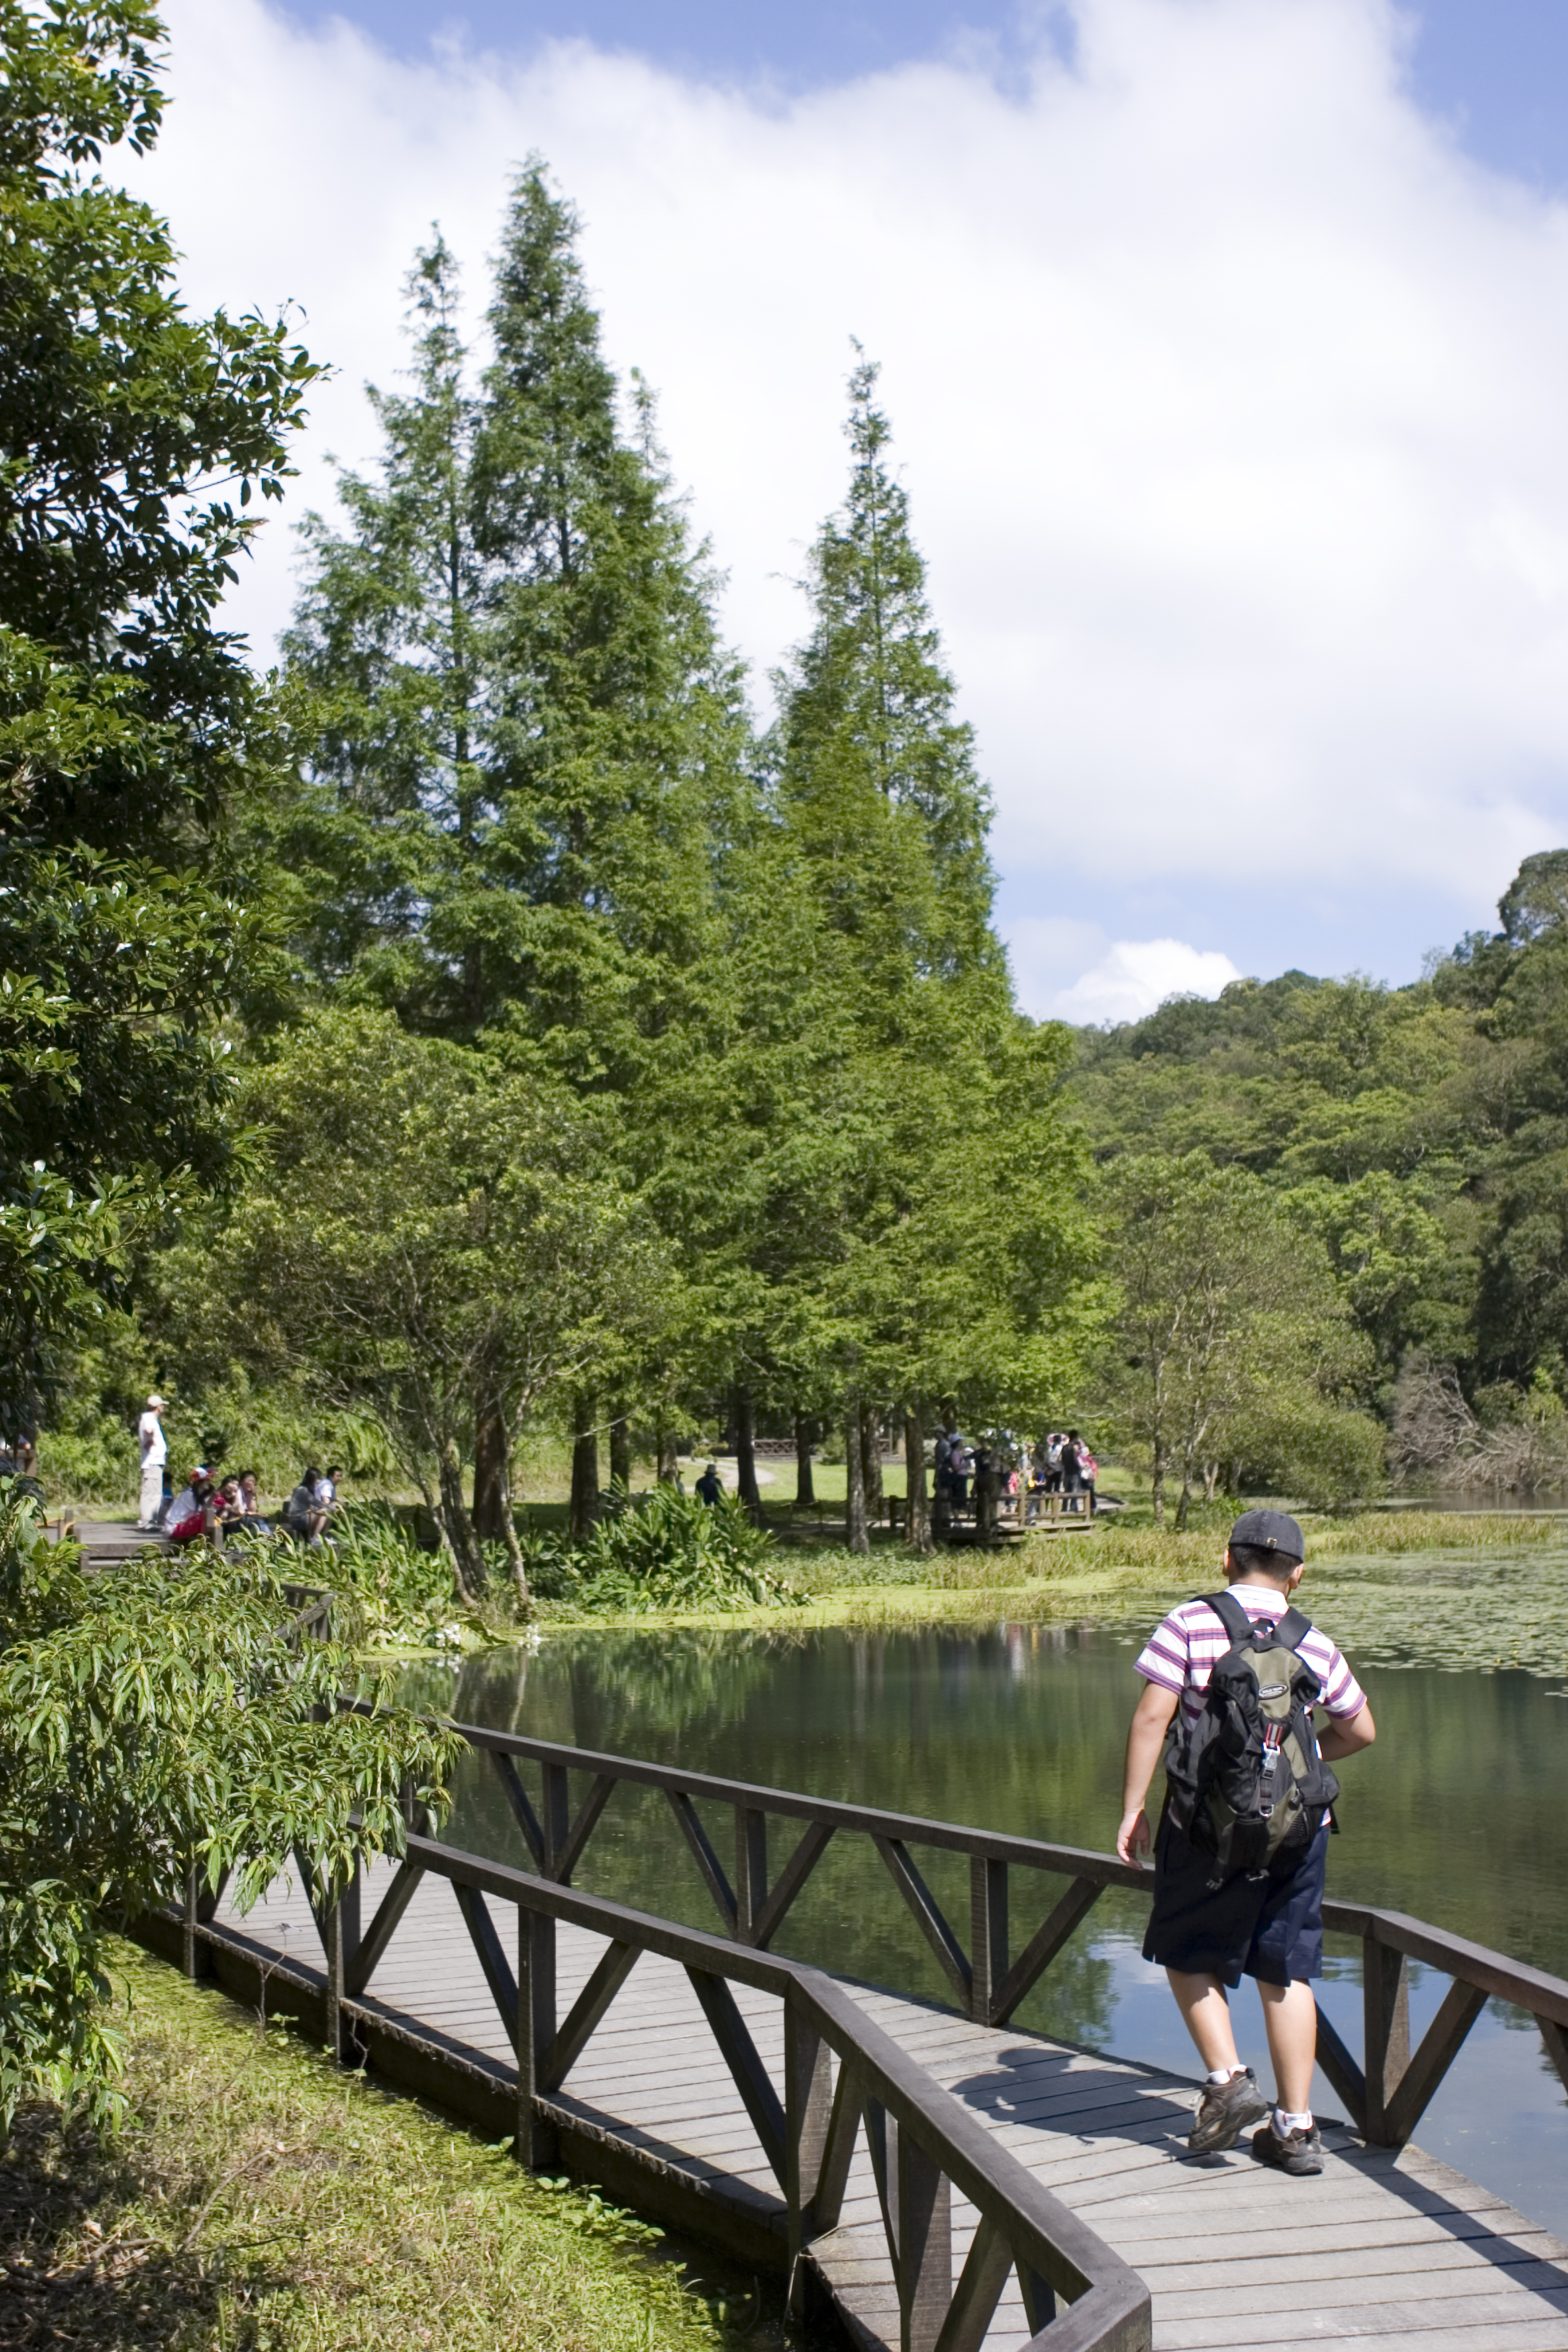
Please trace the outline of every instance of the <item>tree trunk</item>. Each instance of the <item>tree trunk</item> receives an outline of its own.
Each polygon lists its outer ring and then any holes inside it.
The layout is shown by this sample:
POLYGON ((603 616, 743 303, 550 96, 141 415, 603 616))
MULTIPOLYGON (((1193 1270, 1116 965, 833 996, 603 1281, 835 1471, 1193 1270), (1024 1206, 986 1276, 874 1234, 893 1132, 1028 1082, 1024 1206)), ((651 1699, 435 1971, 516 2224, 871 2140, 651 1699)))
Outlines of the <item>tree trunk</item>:
POLYGON ((906 1410, 903 1427, 906 1470, 906 1541, 910 1549, 922 1554, 932 1550, 932 1534, 928 1508, 924 1454, 923 1417, 918 1402, 906 1410))
POLYGON ((657 1438, 658 1464, 657 1475, 658 1483, 670 1486, 679 1486, 679 1479, 678 1439, 672 1432, 661 1430, 657 1438))
POLYGON ((752 1400, 750 1389, 738 1383, 734 1392, 733 1416, 737 1465, 737 1492, 741 1503, 755 1524, 762 1525, 762 1504, 756 1473, 752 1400))
POLYGON ((1188 1520, 1191 1489, 1189 1480, 1184 1475, 1179 1493, 1175 1519, 1175 1528, 1178 1533, 1185 1531, 1188 1520))
POLYGON ((870 1549, 867 1520, 860 1408, 855 1400, 849 1400, 846 1411, 846 1475, 847 1478, 846 1539, 847 1548, 856 1553, 867 1554, 870 1549))
POLYGON ((479 1600, 486 1579, 483 1558, 464 1496, 461 1464, 454 1443, 448 1438, 439 1455, 440 1500, 438 1518, 461 1598, 471 1604, 479 1600))
POLYGON ((599 1485, 597 1433, 595 1426, 595 1401, 590 1393, 579 1393, 575 1403, 569 1527, 569 1539, 575 1544, 586 1538, 598 1516, 599 1485))
POLYGON ((479 1539, 505 1541, 505 1521, 510 1511, 509 1448, 504 1417, 497 1407, 487 1402, 477 1415, 472 1521, 479 1539))
POLYGON ((623 1409, 611 1422, 609 1433, 611 1485, 616 1496, 616 1507, 622 1507, 630 1494, 633 1466, 629 1417, 623 1409))
POLYGON ((796 1464, 796 1490, 795 1501, 797 1508, 814 1507, 816 1502, 812 1454, 813 1422, 796 1414, 794 1426, 796 1464))
POLYGON ((867 1516, 869 1523, 879 1525, 885 1512, 881 1464, 880 1411, 876 1407, 862 1407, 860 1417, 860 1438, 867 1516))

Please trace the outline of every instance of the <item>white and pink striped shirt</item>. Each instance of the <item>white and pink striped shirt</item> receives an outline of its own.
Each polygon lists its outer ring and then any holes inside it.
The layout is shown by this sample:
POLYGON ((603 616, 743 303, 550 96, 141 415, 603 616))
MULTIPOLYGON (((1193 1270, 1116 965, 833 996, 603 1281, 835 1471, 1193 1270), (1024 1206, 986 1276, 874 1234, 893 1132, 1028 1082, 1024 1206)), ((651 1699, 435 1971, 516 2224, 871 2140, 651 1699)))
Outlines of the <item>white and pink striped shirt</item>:
MULTIPOLYGON (((1214 1666, 1231 1646, 1231 1637, 1215 1612, 1200 1599, 1183 1603, 1160 1623, 1136 1661, 1136 1671, 1147 1680, 1181 1695, 1182 1710, 1190 1723, 1203 1712, 1203 1700, 1214 1666)), ((1365 1696, 1334 1643, 1315 1625, 1300 1645, 1300 1655, 1320 1678, 1329 1715, 1344 1720, 1355 1717, 1365 1704, 1365 1696)), ((1277 1621, 1291 1603, 1276 1585, 1237 1582, 1228 1589, 1254 1622, 1265 1617, 1277 1621)))

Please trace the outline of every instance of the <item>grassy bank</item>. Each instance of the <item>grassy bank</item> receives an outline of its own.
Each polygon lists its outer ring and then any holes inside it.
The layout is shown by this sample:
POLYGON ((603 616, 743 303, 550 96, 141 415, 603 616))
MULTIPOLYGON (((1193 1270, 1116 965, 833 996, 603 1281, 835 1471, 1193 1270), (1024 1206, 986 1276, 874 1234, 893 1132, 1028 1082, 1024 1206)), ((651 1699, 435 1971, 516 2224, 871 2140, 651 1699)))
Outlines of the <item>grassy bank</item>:
POLYGON ((110 2148, 44 2110, 25 2113, 0 2165, 0 2342, 86 2347, 96 2352, 155 2344, 185 2352, 709 2352, 737 2338, 674 2263, 651 2258, 658 2234, 584 2193, 530 2179, 510 2160, 416 2106, 342 2073, 291 2036, 126 1945, 118 1950, 115 2010, 127 2039, 127 2123, 110 2148))
MULTIPOLYGON (((671 1612, 584 1617, 563 1604, 542 1607, 542 1626, 722 1626, 742 1628, 890 1627, 1007 1614, 1058 1617, 1134 1609, 1141 1596, 1181 1587, 1194 1591, 1215 1582, 1230 1511, 1185 1532, 1102 1520, 1091 1533, 1013 1543, 991 1552, 963 1548, 921 1559, 894 1540, 880 1540, 866 1557, 839 1549, 793 1549, 779 1555, 779 1565, 801 1595, 796 1606, 719 1612, 671 1612)), ((1411 1511, 1303 1519, 1310 1563, 1443 1552, 1504 1557, 1568 1543, 1568 1526, 1562 1519, 1524 1513, 1475 1516, 1411 1511)))

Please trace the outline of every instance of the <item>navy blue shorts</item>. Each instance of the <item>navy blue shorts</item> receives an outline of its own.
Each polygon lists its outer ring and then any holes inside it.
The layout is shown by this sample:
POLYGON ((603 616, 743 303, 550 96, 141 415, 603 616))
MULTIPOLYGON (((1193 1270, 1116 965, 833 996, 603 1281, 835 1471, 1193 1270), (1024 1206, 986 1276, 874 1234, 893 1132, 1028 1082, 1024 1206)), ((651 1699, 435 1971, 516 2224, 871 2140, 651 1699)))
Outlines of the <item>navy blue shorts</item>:
POLYGON ((1214 1857, 1194 1846, 1167 1817, 1162 1823, 1155 1847, 1155 1892, 1143 1948, 1143 1958, 1184 1974, 1213 1975, 1228 1987, 1237 1988, 1244 1973, 1268 1983, 1282 1985, 1322 1975, 1322 1916, 1329 1829, 1327 1822, 1304 1856, 1285 1873, 1255 1880, 1241 1873, 1211 1891, 1214 1857))

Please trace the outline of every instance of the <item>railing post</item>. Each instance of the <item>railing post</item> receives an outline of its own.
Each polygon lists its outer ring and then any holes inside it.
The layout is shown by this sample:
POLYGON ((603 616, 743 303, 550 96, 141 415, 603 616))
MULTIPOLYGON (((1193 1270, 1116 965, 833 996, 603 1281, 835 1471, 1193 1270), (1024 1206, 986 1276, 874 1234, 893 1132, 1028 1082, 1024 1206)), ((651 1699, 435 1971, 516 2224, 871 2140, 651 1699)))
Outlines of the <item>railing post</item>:
POLYGON ((950 2185, 945 2174, 905 2128, 897 2129, 896 2167, 896 2221, 900 2314, 900 2352, 933 2352, 953 2294, 950 2185))
POLYGON ((566 1845, 570 1828, 569 1788, 567 1768, 562 1764, 545 1763, 542 1767, 542 1823, 544 1845, 543 1876, 552 1879, 557 1877, 561 1857, 566 1845))
POLYGON ((193 1866, 186 1872, 184 1898, 182 1965, 184 1975, 192 1981, 202 1981, 210 1978, 213 1972, 211 1953, 204 1938, 199 1934, 202 1877, 198 1867, 193 1866))
POLYGON ((740 1804, 735 1807, 735 1864, 736 1937, 750 1945, 754 1939, 756 1920, 767 1898, 767 1815, 762 1810, 740 1804))
POLYGON ((538 2065, 554 2040, 556 2030, 556 1924, 553 1918, 531 1911, 520 1901, 517 1910, 517 2098, 514 2153, 517 2160, 533 2171, 553 2168, 558 2157, 557 2133, 538 2113, 538 2065))
POLYGON ((990 2024, 996 1993, 1006 1975, 1008 1964, 1008 1864, 973 1853, 971 1857, 971 2016, 983 2024, 990 2024))
POLYGON ((336 2062, 354 2067, 363 2063, 363 2049, 342 2013, 349 1976, 358 1955, 361 1935, 361 1869, 357 1861, 347 1885, 332 1895, 326 1905, 322 1926, 325 1963, 326 2043, 336 2062))
POLYGON ((1364 2020, 1365 2138, 1374 2146, 1397 2145, 1389 2126, 1388 2109, 1410 2061, 1407 1961, 1405 1955, 1380 1942, 1373 1932, 1363 1937, 1363 2014, 1364 2020))
POLYGON ((796 2321, 803 2317, 804 2275, 801 2259, 807 2239, 815 2232, 813 2212, 832 2113, 831 2053, 813 2026, 797 2013, 787 1995, 784 2002, 786 2200, 789 2238, 788 2311, 796 2321))

